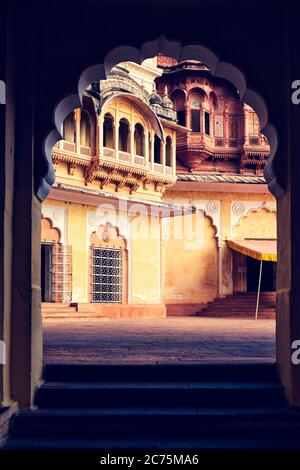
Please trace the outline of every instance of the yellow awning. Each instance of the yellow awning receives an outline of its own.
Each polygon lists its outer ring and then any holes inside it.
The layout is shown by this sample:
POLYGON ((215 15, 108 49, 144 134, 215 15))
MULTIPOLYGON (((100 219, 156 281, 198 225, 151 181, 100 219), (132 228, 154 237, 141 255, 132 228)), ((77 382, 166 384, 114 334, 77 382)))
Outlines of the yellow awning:
POLYGON ((277 262, 277 240, 260 240, 228 240, 227 243, 230 248, 238 252, 256 259, 262 261, 270 261, 277 262))

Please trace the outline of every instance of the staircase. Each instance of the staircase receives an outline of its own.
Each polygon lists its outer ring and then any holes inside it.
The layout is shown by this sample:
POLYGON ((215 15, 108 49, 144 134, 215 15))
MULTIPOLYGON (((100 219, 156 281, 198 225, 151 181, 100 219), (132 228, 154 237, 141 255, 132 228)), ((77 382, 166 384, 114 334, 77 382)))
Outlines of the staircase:
POLYGON ((130 448, 159 449, 167 448, 178 449, 287 449, 300 448, 300 413, 286 406, 282 388, 277 379, 275 364, 205 365, 131 365, 127 366, 83 365, 46 365, 44 372, 44 381, 38 390, 36 396, 37 409, 33 411, 23 411, 13 418, 4 449, 126 449, 130 448))
POLYGON ((62 303, 58 303, 42 302, 42 318, 44 322, 48 322, 85 321, 98 321, 103 319, 107 319, 108 317, 102 315, 97 312, 93 304, 62 303))
MULTIPOLYGON (((215 317, 219 317, 223 318, 228 317, 249 318, 255 318, 257 293, 253 292, 247 292, 243 293, 236 293, 223 298, 221 298, 209 303, 205 309, 196 313, 196 316, 215 317)), ((258 319, 275 319, 275 314, 276 292, 261 292, 259 302, 258 319)))

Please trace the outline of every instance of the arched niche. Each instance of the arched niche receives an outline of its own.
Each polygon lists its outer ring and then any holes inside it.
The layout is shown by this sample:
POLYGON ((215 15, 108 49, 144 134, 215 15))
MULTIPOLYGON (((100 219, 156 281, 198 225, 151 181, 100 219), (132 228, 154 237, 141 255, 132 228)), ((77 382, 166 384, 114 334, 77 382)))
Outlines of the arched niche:
POLYGON ((41 221, 41 240, 42 242, 55 243, 59 243, 61 239, 61 233, 59 229, 53 226, 53 223, 51 219, 47 218, 42 218, 41 221))

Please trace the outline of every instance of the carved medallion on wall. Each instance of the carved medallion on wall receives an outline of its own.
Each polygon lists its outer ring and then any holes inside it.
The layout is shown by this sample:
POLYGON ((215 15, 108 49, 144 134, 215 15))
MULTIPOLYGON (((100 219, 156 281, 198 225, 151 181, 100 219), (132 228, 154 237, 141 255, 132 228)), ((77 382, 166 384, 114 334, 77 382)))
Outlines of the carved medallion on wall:
POLYGON ((56 221, 62 221, 64 217, 64 212, 62 211, 57 210, 53 210, 53 219, 56 221))
POLYGON ((96 223, 96 216, 94 215, 89 215, 88 218, 88 223, 90 226, 94 226, 96 223))
POLYGON ((209 201, 207 204, 207 212, 210 214, 216 214, 218 212, 219 208, 218 203, 215 201, 209 201))
POLYGON ((233 214, 237 216, 244 214, 245 210, 245 209, 244 205, 240 202, 237 202, 233 204, 232 209, 233 214))

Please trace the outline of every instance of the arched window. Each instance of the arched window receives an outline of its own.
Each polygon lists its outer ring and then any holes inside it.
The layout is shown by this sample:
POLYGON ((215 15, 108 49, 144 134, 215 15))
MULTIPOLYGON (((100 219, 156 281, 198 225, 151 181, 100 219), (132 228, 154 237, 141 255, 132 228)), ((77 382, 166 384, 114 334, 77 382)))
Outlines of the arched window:
POLYGON ((166 166, 172 166, 172 140, 170 136, 167 136, 166 141, 166 166))
POLYGON ((90 147, 91 145, 91 124, 89 114, 84 110, 81 111, 80 126, 80 144, 84 146, 90 147))
POLYGON ((195 93, 193 93, 189 98, 190 107, 191 119, 191 127, 193 132, 200 132, 201 130, 201 98, 199 94, 195 93))
POLYGON ((91 248, 90 252, 91 280, 91 301, 94 303, 112 303, 114 304, 127 302, 127 289, 128 281, 127 277, 128 267, 128 259, 127 242, 125 238, 120 235, 119 228, 114 226, 108 221, 105 224, 98 226, 97 230, 91 234, 90 238, 91 248))
POLYGON ((125 152, 129 152, 129 124, 127 120, 123 118, 122 118, 119 123, 119 150, 125 152))
POLYGON ((139 123, 138 122, 135 126, 134 135, 134 139, 135 155, 140 156, 144 156, 144 130, 143 126, 139 123))
POLYGON ((161 162, 161 141, 157 135, 155 133, 154 142, 154 163, 160 164, 161 162))
POLYGON ((74 116, 74 112, 71 112, 66 118, 64 121, 63 126, 63 134, 64 140, 69 142, 71 143, 75 143, 76 135, 76 129, 74 116))
POLYGON ((114 120, 112 115, 108 113, 104 115, 103 128, 103 146, 107 148, 114 148, 114 120))
POLYGON ((179 125, 185 126, 186 124, 186 120, 185 99, 185 94, 183 90, 177 89, 172 94, 171 98, 174 103, 174 108, 177 114, 177 121, 179 125))

